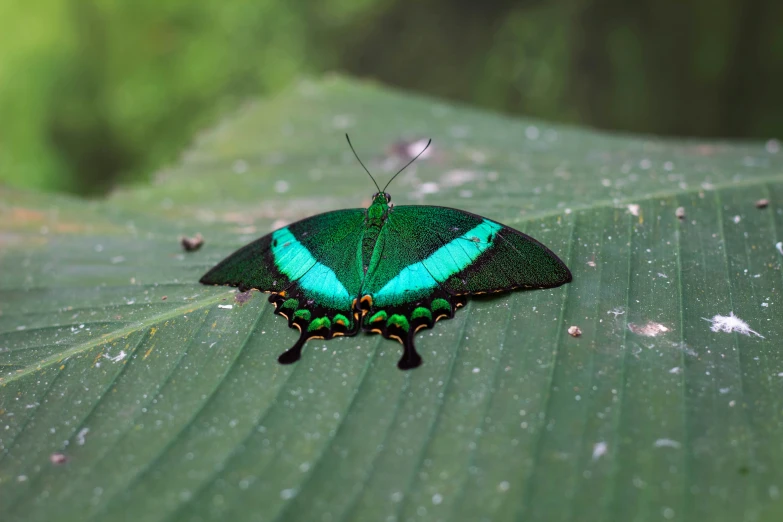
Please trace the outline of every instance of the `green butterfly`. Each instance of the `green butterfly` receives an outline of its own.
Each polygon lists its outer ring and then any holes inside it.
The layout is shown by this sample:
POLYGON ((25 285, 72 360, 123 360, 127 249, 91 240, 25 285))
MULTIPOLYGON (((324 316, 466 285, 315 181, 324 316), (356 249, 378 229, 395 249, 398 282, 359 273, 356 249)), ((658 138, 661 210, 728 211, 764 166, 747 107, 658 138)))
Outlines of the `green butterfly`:
POLYGON ((397 365, 402 370, 416 368, 423 362, 414 345, 414 334, 423 328, 431 328, 437 320, 453 318, 455 310, 466 303, 466 296, 515 290, 552 288, 570 282, 573 278, 566 265, 546 247, 527 235, 484 217, 452 208, 432 206, 393 206, 386 188, 391 181, 426 150, 432 141, 393 177, 382 191, 357 155, 359 162, 378 188, 368 209, 346 209, 323 213, 281 228, 239 249, 213 268, 201 278, 200 283, 236 286, 242 291, 253 289, 272 294, 268 299, 275 307, 275 313, 288 319, 289 327, 300 330, 299 340, 277 358, 281 364, 289 364, 298 360, 307 339, 330 339, 337 336, 353 336, 360 330, 399 341, 403 346, 403 354, 397 365))

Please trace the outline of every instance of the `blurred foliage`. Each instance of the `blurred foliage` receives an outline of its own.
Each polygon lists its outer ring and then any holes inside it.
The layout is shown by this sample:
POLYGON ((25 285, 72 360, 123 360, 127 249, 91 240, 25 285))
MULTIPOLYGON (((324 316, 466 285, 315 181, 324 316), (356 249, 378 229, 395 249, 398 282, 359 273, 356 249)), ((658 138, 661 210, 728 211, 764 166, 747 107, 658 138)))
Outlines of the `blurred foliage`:
POLYGON ((0 177, 12 183, 90 193, 105 191, 120 173, 137 177, 172 158, 199 126, 203 126, 236 98, 281 87, 302 68, 304 21, 293 6, 269 0, 227 3, 217 0, 203 0, 199 2, 144 0, 128 3, 99 0, 40 0, 28 3, 6 2, 0 9, 0 108, 3 119, 0 134, 0 177))
POLYGON ((643 0, 630 3, 619 0, 499 1, 488 3, 456 3, 445 0, 337 0, 314 2, 142 0, 130 3, 99 0, 36 0, 0 4, 0 181, 15 185, 101 194, 119 180, 140 179, 174 158, 195 133, 244 98, 281 90, 298 76, 336 69, 402 87, 503 111, 605 128, 658 134, 766 138, 783 136, 783 106, 779 94, 783 85, 783 3, 767 0, 693 0, 671 3, 643 0))

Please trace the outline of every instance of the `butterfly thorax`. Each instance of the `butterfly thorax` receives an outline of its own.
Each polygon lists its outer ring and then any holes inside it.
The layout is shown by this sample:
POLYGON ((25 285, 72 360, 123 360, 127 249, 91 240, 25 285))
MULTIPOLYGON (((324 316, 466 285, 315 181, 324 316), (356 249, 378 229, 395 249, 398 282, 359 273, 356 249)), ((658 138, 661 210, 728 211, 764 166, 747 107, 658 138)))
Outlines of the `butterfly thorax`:
POLYGON ((374 195, 372 204, 368 208, 366 212, 366 218, 368 226, 377 226, 378 228, 382 227, 390 209, 390 195, 380 192, 374 195))
MULTIPOLYGON (((366 212, 365 228, 361 244, 361 253, 360 257, 362 264, 362 270, 365 275, 373 264, 373 256, 378 238, 389 214, 390 208, 389 202, 391 197, 382 191, 374 195, 373 202, 368 208, 366 212)), ((375 261, 377 264, 377 254, 375 261)))

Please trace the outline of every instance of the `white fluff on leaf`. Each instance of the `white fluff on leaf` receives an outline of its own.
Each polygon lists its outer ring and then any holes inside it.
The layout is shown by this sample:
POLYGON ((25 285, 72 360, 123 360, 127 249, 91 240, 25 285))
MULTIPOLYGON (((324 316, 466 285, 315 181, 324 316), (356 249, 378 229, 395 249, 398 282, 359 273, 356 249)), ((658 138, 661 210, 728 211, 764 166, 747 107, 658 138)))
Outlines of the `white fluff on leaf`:
POLYGON ((712 323, 711 330, 714 332, 723 332, 727 333, 736 332, 748 336, 753 334, 763 339, 763 336, 750 328, 748 324, 730 312, 729 316, 716 315, 711 319, 703 318, 703 319, 712 323))

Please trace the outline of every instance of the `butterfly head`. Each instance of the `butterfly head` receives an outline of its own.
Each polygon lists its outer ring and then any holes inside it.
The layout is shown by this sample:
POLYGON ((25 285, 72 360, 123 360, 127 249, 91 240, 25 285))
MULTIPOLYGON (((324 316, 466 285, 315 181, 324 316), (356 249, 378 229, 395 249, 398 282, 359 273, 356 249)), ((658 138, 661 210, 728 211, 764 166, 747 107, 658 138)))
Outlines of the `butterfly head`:
POLYGON ((383 192, 378 192, 373 195, 373 204, 388 205, 391 201, 391 197, 389 193, 383 192))
POLYGON ((384 220, 389 210, 391 197, 388 193, 382 192, 378 192, 373 195, 373 201, 367 211, 367 215, 370 220, 384 220))

